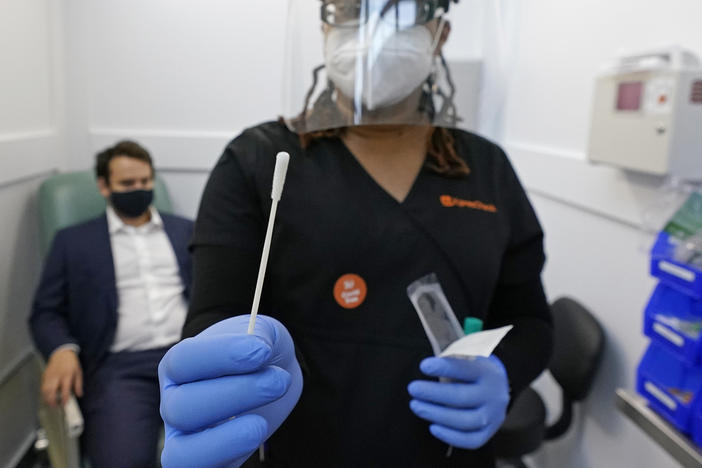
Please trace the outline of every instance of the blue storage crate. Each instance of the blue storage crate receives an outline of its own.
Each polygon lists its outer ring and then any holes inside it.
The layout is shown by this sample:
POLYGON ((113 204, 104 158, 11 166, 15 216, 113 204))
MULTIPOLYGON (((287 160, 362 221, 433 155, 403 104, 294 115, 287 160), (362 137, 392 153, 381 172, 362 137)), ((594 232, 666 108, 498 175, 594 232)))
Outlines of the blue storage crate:
POLYGON ((696 407, 696 408, 693 414, 692 431, 691 437, 695 444, 702 447, 702 403, 696 407))
POLYGON ((682 292, 698 299, 702 299, 702 270, 691 265, 679 262, 674 259, 674 251, 676 247, 674 239, 666 232, 661 232, 658 237, 651 251, 651 274, 670 286, 677 289, 682 292))
POLYGON ((697 300, 679 291, 661 283, 656 288, 645 309, 644 326, 645 335, 677 355, 689 364, 702 364, 702 300, 697 300))
POLYGON ((637 392, 648 400, 651 408, 661 415, 682 432, 689 434, 692 432, 693 413, 698 406, 698 402, 702 388, 702 370, 689 365, 656 343, 651 343, 639 365, 637 379, 637 392))

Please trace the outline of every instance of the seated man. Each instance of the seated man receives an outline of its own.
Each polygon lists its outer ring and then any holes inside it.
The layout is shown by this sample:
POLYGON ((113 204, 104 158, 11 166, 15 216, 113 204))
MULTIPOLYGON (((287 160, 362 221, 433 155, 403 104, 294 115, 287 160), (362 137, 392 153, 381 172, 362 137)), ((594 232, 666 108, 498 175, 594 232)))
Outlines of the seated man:
POLYGON ((186 312, 191 280, 191 262, 187 248, 193 225, 191 221, 175 216, 159 213, 152 207, 154 171, 150 154, 135 142, 123 141, 97 155, 96 171, 98 188, 108 203, 106 213, 98 218, 60 231, 55 236, 36 294, 29 322, 35 344, 48 362, 42 378, 42 395, 49 405, 64 405, 72 392, 78 397, 85 422, 83 448, 94 468, 154 466, 158 458, 156 452, 160 426, 157 366, 167 348, 179 340, 186 312))

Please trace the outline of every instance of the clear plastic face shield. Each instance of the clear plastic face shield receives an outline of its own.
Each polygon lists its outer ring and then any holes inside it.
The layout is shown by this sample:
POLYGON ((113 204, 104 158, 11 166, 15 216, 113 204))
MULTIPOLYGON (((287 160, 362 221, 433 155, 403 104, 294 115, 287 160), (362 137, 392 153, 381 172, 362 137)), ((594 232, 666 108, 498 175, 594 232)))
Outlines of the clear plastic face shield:
POLYGON ((458 119, 453 99, 455 90, 448 67, 441 53, 441 48, 448 35, 449 27, 445 16, 452 0, 290 0, 284 100, 286 122, 293 131, 305 133, 357 125, 405 124, 455 127, 458 119))

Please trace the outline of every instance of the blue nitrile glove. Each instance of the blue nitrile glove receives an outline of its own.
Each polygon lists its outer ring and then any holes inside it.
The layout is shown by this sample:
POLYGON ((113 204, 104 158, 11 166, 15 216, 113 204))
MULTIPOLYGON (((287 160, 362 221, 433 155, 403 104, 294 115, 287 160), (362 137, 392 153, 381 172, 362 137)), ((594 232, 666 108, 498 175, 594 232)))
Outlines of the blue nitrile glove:
POLYGON ((164 468, 194 467, 239 467, 284 421, 297 403, 302 390, 302 375, 295 354, 293 341, 284 326, 278 320, 258 315, 254 335, 247 335, 249 315, 224 320, 210 327, 195 337, 184 340, 170 349, 159 364, 161 399, 160 413, 165 423, 166 440, 161 459, 164 468))
POLYGON ((508 379, 504 366, 496 356, 488 358, 480 357, 473 359, 431 357, 423 360, 420 365, 421 372, 429 376, 451 379, 450 383, 420 380, 411 382, 407 388, 413 399, 410 403, 410 408, 417 416, 431 422, 430 431, 434 436, 452 446, 465 449, 475 449, 484 445, 500 427, 505 418, 510 397, 508 379))

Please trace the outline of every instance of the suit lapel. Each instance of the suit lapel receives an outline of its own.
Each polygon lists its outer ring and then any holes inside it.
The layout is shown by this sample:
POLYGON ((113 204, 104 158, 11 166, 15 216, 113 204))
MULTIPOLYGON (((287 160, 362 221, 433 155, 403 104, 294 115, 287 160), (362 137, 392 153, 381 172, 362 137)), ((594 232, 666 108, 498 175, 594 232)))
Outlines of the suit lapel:
POLYGON ((172 219, 165 214, 161 214, 162 222, 163 220, 164 229, 171 244, 177 260, 180 275, 184 285, 186 285, 186 294, 188 289, 189 279, 189 270, 187 266, 187 248, 182 247, 187 245, 187 239, 183 239, 179 232, 175 227, 172 219))
POLYGON ((96 266, 100 276, 99 284, 105 285, 108 304, 110 311, 116 312, 118 304, 118 298, 116 288, 115 268, 107 220, 106 216, 102 216, 96 226, 96 231, 92 237, 94 244, 93 253, 96 266))

